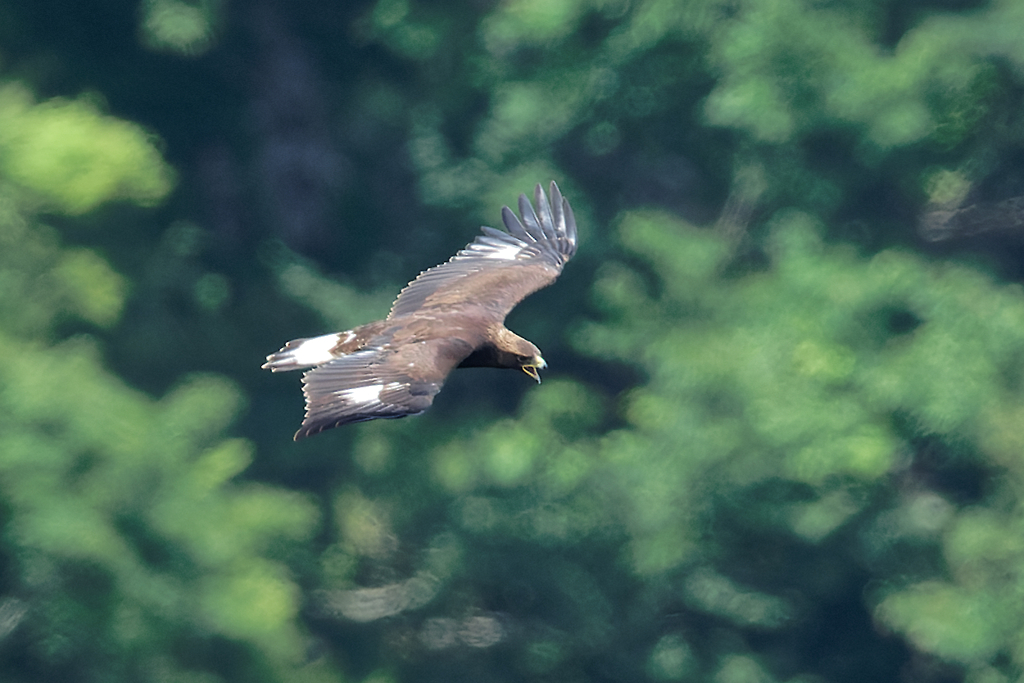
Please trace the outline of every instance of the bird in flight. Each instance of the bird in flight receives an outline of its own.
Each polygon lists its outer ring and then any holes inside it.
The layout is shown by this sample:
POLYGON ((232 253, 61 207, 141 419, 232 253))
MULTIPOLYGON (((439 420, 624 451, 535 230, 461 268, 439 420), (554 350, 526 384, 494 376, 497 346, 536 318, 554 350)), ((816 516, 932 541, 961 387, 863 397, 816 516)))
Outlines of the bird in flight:
POLYGON ((263 368, 275 372, 309 368, 302 378, 307 413, 295 437, 295 441, 344 424, 382 418, 398 418, 425 412, 453 368, 488 367, 519 369, 540 383, 539 370, 547 366, 537 346, 504 327, 505 316, 526 296, 553 283, 576 250, 578 229, 570 206, 553 181, 547 197, 539 183, 535 189, 533 206, 524 194, 519 195, 519 218, 506 205, 501 213, 507 232, 482 226, 482 234, 448 261, 423 272, 400 292, 387 318, 341 332, 290 341, 281 350, 268 356, 263 368))

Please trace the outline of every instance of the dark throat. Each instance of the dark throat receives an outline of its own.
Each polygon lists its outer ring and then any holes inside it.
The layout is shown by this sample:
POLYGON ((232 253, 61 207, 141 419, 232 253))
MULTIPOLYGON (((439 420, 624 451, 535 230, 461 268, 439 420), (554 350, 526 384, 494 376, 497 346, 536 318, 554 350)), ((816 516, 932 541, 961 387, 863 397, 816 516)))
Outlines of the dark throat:
POLYGON ((519 367, 514 354, 500 350, 492 344, 487 344, 475 350, 457 366, 458 368, 481 367, 510 368, 519 367))

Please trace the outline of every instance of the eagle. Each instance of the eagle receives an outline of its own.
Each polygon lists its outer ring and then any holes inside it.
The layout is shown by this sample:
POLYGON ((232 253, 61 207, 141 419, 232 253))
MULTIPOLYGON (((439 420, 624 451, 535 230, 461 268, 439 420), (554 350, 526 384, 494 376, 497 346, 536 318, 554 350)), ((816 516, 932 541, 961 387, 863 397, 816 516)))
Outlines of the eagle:
POLYGON ((445 263, 422 272, 400 292, 386 318, 337 333, 290 341, 279 351, 268 356, 263 368, 276 372, 309 368, 302 377, 306 416, 294 437, 295 441, 341 425, 382 418, 399 418, 424 412, 429 407, 450 372, 456 368, 483 367, 519 369, 540 383, 540 370, 548 366, 537 346, 504 327, 505 316, 526 296, 553 283, 577 249, 577 225, 569 202, 562 196, 555 182, 551 182, 548 199, 539 183, 535 188, 533 205, 523 193, 518 200, 519 217, 506 205, 501 212, 507 232, 484 226, 481 235, 445 263))

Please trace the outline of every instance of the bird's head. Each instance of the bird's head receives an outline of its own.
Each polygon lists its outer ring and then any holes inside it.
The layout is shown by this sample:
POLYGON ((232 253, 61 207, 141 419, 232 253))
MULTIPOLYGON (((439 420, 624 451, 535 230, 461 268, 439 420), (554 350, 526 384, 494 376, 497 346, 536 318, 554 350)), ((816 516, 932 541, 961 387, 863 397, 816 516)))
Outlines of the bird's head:
POLYGON ((493 365, 497 367, 518 368, 535 380, 540 383, 539 370, 546 368, 547 364, 536 345, 502 327, 495 335, 496 341, 495 345, 496 361, 493 365))
POLYGON ((530 356, 518 356, 519 365, 522 370, 539 384, 541 381, 539 370, 547 367, 547 364, 539 352, 530 356))

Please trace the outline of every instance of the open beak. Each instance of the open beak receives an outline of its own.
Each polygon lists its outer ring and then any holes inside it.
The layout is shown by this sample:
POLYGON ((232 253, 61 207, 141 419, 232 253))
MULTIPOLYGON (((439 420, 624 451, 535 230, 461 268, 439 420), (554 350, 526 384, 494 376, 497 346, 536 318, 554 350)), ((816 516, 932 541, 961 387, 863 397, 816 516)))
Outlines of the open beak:
POLYGON ((532 364, 522 365, 522 370, 539 384, 541 381, 539 370, 547 367, 546 363, 542 357, 537 356, 532 364))

